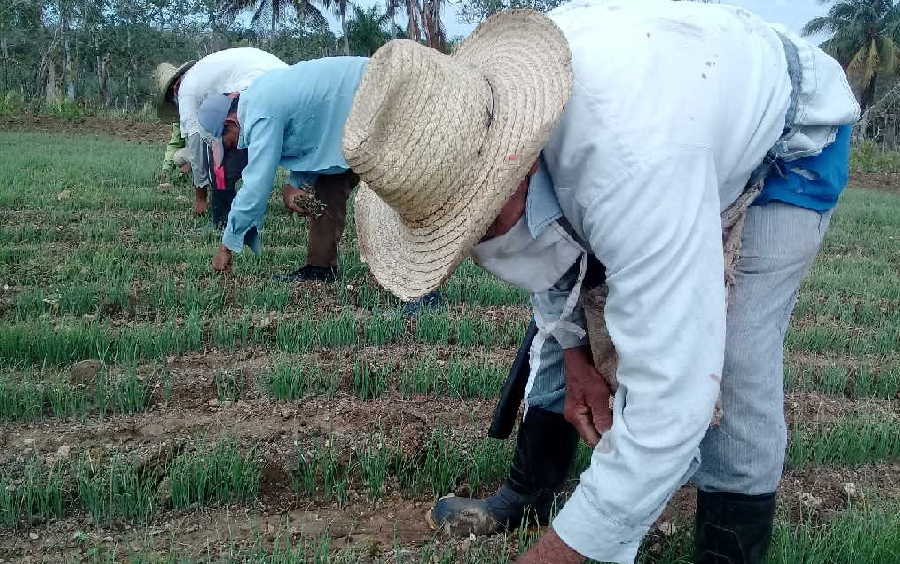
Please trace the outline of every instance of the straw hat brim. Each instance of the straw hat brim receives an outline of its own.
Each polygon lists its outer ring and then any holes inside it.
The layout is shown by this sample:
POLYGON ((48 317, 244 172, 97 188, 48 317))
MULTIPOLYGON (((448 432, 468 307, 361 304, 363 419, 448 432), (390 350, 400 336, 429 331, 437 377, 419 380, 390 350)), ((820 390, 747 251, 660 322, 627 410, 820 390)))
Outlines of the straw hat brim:
POLYGON ((166 101, 166 94, 177 79, 182 76, 196 64, 197 60, 190 60, 177 67, 172 74, 159 84, 156 100, 157 113, 161 119, 177 119, 179 115, 177 105, 171 102, 166 101))
MULTIPOLYGON (((458 47, 452 57, 460 63, 476 67, 488 79, 493 95, 493 117, 477 160, 467 164, 470 172, 458 195, 433 213, 427 220, 409 224, 365 184, 361 184, 355 199, 355 219, 361 256, 379 283, 403 300, 412 300, 438 288, 470 253, 472 248, 482 237, 538 157, 563 111, 571 89, 571 55, 563 34, 548 17, 530 10, 513 10, 496 14, 481 25, 458 47)), ((428 134, 442 135, 435 127, 428 134)), ((423 189, 427 189, 427 180, 423 180, 423 189)))

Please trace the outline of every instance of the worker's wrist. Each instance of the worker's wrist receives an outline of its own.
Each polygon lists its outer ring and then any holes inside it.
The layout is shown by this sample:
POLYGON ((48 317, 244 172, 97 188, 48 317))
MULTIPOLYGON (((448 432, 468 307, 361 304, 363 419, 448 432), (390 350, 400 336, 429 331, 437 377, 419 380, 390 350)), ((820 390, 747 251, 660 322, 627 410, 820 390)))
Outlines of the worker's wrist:
POLYGON ((564 360, 566 364, 577 363, 592 363, 591 353, 587 345, 572 346, 563 350, 564 360))

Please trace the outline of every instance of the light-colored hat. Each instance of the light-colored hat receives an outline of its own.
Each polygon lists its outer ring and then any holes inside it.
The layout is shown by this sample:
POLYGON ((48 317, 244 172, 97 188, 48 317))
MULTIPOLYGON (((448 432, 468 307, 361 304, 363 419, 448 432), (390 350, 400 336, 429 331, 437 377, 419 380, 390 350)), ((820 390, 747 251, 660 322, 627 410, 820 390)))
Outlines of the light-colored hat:
POLYGON ((419 297, 441 285, 482 237, 534 163, 562 113, 571 89, 571 54, 563 34, 548 17, 530 10, 513 10, 496 14, 484 22, 449 56, 409 40, 393 40, 378 50, 369 62, 344 129, 343 150, 347 162, 363 181, 355 200, 355 217, 361 255, 380 284, 405 301, 419 297))
POLYGON ((178 116, 177 105, 166 100, 166 95, 174 82, 191 68, 196 62, 196 60, 190 60, 177 67, 171 63, 165 62, 158 64, 154 72, 154 80, 157 86, 157 95, 156 99, 157 113, 161 119, 176 119, 178 116))

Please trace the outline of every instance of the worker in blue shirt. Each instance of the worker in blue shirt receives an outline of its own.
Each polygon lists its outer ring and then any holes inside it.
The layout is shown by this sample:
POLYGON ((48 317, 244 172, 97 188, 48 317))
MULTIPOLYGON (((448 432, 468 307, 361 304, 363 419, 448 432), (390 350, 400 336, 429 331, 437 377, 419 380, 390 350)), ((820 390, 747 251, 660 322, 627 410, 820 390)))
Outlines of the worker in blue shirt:
POLYGON ((287 208, 298 213, 297 197, 309 192, 324 204, 325 209, 319 217, 309 217, 308 264, 283 278, 297 280, 335 281, 337 274, 337 248, 345 225, 347 199, 359 180, 344 159, 341 148, 342 128, 368 60, 355 57, 335 57, 303 62, 268 73, 258 79, 242 94, 232 93, 208 99, 201 108, 200 119, 213 153, 214 172, 221 168, 218 155, 235 146, 248 149, 248 163, 243 172, 243 185, 234 201, 224 230, 222 244, 212 261, 214 269, 222 272, 231 266, 232 253, 241 252, 245 244, 257 254, 260 250, 260 235, 278 165, 291 171, 283 192, 283 200, 287 208))
MULTIPOLYGON (((226 149, 236 147, 249 149, 247 166, 243 171, 243 186, 233 202, 223 234, 222 244, 212 260, 212 267, 218 271, 227 271, 231 266, 233 253, 240 253, 246 244, 256 253, 260 253, 262 228, 278 165, 290 171, 282 196, 286 207, 296 213, 307 214, 301 203, 311 194, 325 209, 309 216, 309 230, 307 264, 294 272, 279 277, 284 280, 333 282, 338 276, 338 245, 345 227, 348 198, 359 180, 344 158, 342 150, 343 128, 368 62, 366 57, 333 57, 301 62, 284 69, 273 70, 257 79, 243 94, 231 93, 207 99, 200 111, 200 120, 211 148, 214 174, 221 168, 220 157, 226 149)), ((441 296, 433 291, 406 309, 413 312, 423 305, 436 305, 441 296)))

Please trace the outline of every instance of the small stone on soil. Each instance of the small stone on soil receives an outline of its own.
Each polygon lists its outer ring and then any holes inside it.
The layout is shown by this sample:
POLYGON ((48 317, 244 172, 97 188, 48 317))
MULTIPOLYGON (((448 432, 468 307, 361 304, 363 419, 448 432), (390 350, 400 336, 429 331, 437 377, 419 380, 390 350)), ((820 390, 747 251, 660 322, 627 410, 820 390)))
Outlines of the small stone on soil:
POLYGON ((810 493, 804 492, 798 493, 798 498, 802 505, 812 508, 817 508, 821 506, 824 502, 822 498, 817 497, 810 493))
POLYGON ((850 482, 842 483, 842 489, 848 499, 853 499, 859 497, 863 497, 859 493, 855 484, 850 482))
POLYGON ((84 384, 86 385, 94 382, 97 374, 102 367, 102 363, 98 360, 92 359, 88 359, 75 363, 70 370, 70 382, 77 385, 84 384))
POLYGON ((668 537, 673 535, 677 532, 677 528, 675 524, 669 521, 663 521, 658 524, 658 529, 663 535, 668 537))
POLYGON ((31 540, 37 540, 39 539, 39 535, 36 533, 32 532, 28 535, 31 540))
POLYGON ((66 459, 70 457, 72 447, 68 445, 62 445, 57 451, 57 457, 61 459, 66 459))

